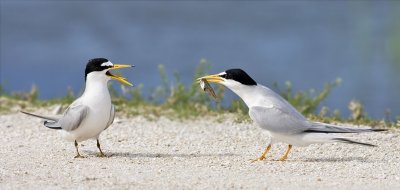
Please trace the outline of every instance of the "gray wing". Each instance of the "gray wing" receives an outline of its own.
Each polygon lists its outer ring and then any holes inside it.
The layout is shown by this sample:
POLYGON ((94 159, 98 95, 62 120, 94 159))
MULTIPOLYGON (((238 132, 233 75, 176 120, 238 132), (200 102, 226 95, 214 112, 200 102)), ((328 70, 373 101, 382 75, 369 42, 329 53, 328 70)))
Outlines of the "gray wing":
POLYGON ((89 109, 87 106, 81 105, 75 105, 77 106, 71 105, 65 112, 62 118, 56 123, 54 125, 58 124, 62 129, 68 131, 72 131, 78 128, 83 120, 86 118, 89 109))
POLYGON ((302 116, 290 114, 290 112, 287 112, 277 107, 270 107, 254 106, 249 108, 249 114, 251 119, 263 128, 271 132, 283 134, 292 134, 301 133, 306 130, 307 130, 309 125, 310 125, 309 121, 302 116))
POLYGON ((104 130, 108 128, 113 122, 115 117, 115 107, 113 104, 111 107, 110 113, 110 117, 106 127, 104 130))
POLYGON ((386 129, 379 129, 365 128, 345 127, 329 124, 317 122, 313 122, 309 129, 308 129, 304 132, 311 133, 356 133, 369 132, 373 132, 386 131, 386 129))

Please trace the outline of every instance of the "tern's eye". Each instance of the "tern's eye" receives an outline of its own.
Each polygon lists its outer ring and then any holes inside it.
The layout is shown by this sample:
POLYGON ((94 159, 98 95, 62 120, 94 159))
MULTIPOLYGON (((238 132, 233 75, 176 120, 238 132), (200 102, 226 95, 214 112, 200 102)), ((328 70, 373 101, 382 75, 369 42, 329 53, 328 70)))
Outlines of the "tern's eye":
POLYGON ((220 77, 225 78, 227 77, 227 74, 224 74, 220 75, 220 77))

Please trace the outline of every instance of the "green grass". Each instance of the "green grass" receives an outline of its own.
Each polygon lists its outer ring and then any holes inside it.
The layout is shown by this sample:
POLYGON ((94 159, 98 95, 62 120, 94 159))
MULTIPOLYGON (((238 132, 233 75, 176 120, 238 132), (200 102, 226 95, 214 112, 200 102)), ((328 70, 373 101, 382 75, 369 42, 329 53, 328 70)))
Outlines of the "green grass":
MULTIPOLYGON (((156 119, 161 116, 180 119, 187 119, 205 116, 220 116, 222 113, 235 114, 237 122, 248 121, 251 119, 247 116, 248 109, 242 100, 238 98, 233 100, 224 106, 222 102, 225 89, 222 85, 214 85, 214 89, 217 95, 217 100, 213 99, 204 92, 196 81, 197 78, 206 75, 212 65, 205 60, 201 60, 195 71, 190 85, 184 85, 181 80, 179 73, 174 73, 172 80, 167 77, 167 71, 163 65, 159 65, 159 73, 161 80, 160 85, 153 89, 146 98, 143 94, 143 83, 133 88, 127 88, 121 85, 122 93, 117 93, 116 85, 109 85, 110 94, 118 112, 130 116, 143 115, 150 119, 156 119)), ((364 111, 362 103, 355 100, 349 103, 349 109, 352 115, 348 118, 342 117, 339 110, 331 110, 325 106, 320 109, 322 103, 329 95, 332 90, 340 85, 342 81, 340 78, 328 83, 320 90, 311 89, 306 91, 293 91, 293 87, 291 82, 286 82, 282 87, 278 83, 274 83, 272 89, 277 92, 307 117, 313 120, 330 123, 344 122, 354 124, 360 124, 372 126, 387 127, 400 127, 400 115, 394 123, 387 120, 388 119, 376 120, 370 119, 364 111)), ((34 84, 30 92, 20 92, 6 93, 0 84, 0 112, 8 112, 13 111, 12 108, 24 109, 28 107, 44 107, 58 104, 67 105, 77 98, 74 94, 72 90, 68 90, 66 95, 59 98, 48 100, 38 100, 39 88, 34 84)))
POLYGON ((313 114, 315 114, 322 101, 326 99, 329 95, 332 89, 338 86, 343 81, 339 78, 334 81, 326 84, 323 89, 319 92, 317 92, 313 89, 303 92, 305 91, 299 91, 294 93, 292 89, 292 83, 288 81, 288 82, 284 83, 286 84, 286 89, 282 90, 279 87, 277 83, 274 83, 274 87, 278 93, 301 112, 306 115, 313 114))

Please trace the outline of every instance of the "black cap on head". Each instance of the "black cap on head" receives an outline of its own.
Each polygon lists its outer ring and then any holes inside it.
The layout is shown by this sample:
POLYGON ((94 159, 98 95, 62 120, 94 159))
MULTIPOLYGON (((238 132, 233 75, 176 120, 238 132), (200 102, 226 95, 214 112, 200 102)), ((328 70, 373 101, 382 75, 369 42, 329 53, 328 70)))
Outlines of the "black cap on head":
POLYGON ((230 69, 224 72, 226 73, 220 76, 226 79, 231 79, 236 81, 242 84, 247 85, 257 85, 256 81, 253 80, 246 72, 241 69, 230 69))
POLYGON ((113 67, 110 65, 102 65, 102 64, 107 62, 110 61, 104 58, 94 58, 89 60, 86 66, 85 73, 85 81, 87 77, 87 76, 90 72, 97 71, 102 71, 104 70, 113 67))

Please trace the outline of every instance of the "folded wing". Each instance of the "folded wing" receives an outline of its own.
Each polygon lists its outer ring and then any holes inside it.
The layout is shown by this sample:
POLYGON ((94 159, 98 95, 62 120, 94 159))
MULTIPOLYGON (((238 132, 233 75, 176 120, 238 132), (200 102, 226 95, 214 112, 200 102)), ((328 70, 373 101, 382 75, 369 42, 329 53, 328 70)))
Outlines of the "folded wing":
POLYGON ((253 121, 254 121, 263 128, 271 132, 283 134, 293 134, 300 133, 308 129, 309 122, 304 117, 297 115, 289 114, 291 113, 284 110, 274 106, 268 107, 258 106, 254 106, 249 108, 249 114, 253 121))
POLYGON ((312 133, 355 133, 372 132, 387 131, 386 129, 382 129, 364 128, 344 127, 336 125, 329 124, 317 122, 312 122, 312 125, 310 125, 309 129, 308 129, 303 132, 312 133))
POLYGON ((87 106, 81 105, 78 105, 74 106, 70 106, 65 112, 63 116, 58 122, 53 124, 54 125, 60 126, 63 130, 70 131, 72 131, 78 128, 82 122, 86 118, 88 111, 89 110, 87 106))

